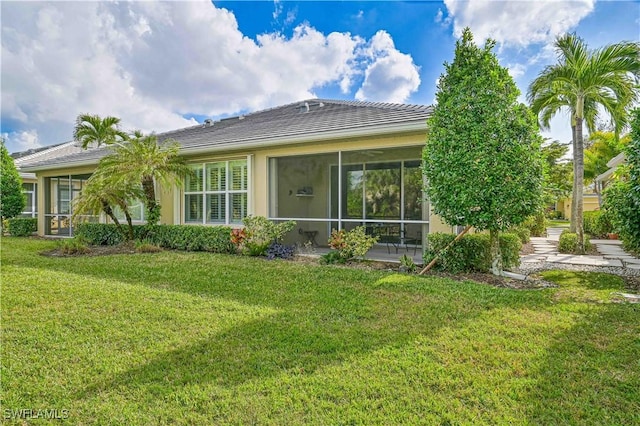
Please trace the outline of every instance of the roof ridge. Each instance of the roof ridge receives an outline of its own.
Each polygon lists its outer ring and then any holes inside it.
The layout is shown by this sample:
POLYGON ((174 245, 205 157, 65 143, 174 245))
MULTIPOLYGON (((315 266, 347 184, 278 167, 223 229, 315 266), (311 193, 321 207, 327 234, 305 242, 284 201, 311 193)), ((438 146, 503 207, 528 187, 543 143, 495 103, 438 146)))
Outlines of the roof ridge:
POLYGON ((33 159, 44 155, 53 151, 57 151, 70 145, 74 143, 74 141, 64 142, 59 144, 53 145, 47 148, 46 147, 36 152, 19 157, 13 160, 18 166, 18 163, 26 162, 33 159))
POLYGON ((316 101, 353 106, 372 107, 388 109, 409 110, 415 109, 426 110, 431 108, 431 105, 419 104, 411 104, 388 102, 365 101, 353 100, 346 100, 324 99, 313 99, 316 101))

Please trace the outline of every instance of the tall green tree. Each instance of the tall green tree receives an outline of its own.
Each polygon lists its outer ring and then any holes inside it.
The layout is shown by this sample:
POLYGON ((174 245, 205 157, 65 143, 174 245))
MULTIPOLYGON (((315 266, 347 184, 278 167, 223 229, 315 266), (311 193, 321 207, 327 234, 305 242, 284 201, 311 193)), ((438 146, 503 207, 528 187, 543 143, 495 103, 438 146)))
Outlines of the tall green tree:
POLYGON ((2 220, 20 215, 24 209, 26 200, 22 190, 22 181, 13 160, 4 144, 4 139, 0 139, 0 219, 2 220))
POLYGON ((86 149, 91 145, 95 145, 98 147, 102 145, 108 145, 128 139, 127 134, 119 128, 120 118, 109 116, 103 118, 97 115, 85 114, 80 114, 76 120, 73 136, 75 141, 81 143, 82 148, 86 149))
POLYGON ((177 142, 171 140, 159 143, 156 135, 144 135, 139 132, 134 132, 125 143, 113 145, 112 152, 101 160, 99 166, 101 173, 108 177, 109 182, 116 187, 125 187, 133 185, 141 186, 143 193, 147 220, 148 224, 157 224, 160 218, 160 205, 157 198, 155 183, 165 187, 181 183, 183 178, 191 172, 184 159, 179 156, 179 146, 177 142))
POLYGON ((627 164, 621 167, 620 180, 608 185, 604 192, 604 208, 608 213, 626 248, 640 254, 640 109, 636 109, 632 113, 630 140, 624 149, 627 164))
POLYGON ((483 48, 474 45, 472 33, 467 27, 456 44, 455 57, 451 64, 445 62, 445 73, 440 77, 434 111, 427 123, 427 140, 423 155, 425 173, 428 183, 426 190, 435 212, 451 225, 470 225, 481 230, 489 230, 491 243, 492 269, 493 274, 502 274, 502 267, 498 236, 500 231, 521 223, 540 208, 542 199, 542 163, 540 155, 541 138, 538 133, 535 118, 526 106, 517 102, 519 92, 507 69, 500 66, 492 49, 496 43, 488 39, 483 48))
POLYGON ((585 143, 584 158, 584 176, 585 184, 588 185, 593 182, 595 178, 609 169, 607 163, 613 158, 622 152, 624 148, 628 143, 631 137, 628 134, 618 138, 614 132, 597 131, 590 134, 588 139, 585 143))
POLYGON ((546 67, 529 86, 528 99, 534 112, 538 115, 542 126, 547 128, 551 119, 556 113, 568 109, 573 137, 574 175, 573 198, 575 205, 571 226, 578 234, 580 252, 584 252, 583 208, 582 197, 584 178, 584 147, 583 128, 585 124, 590 131, 595 130, 599 108, 605 111, 611 118, 617 135, 628 123, 627 109, 638 99, 637 85, 640 74, 640 42, 623 42, 605 46, 596 50, 589 50, 584 41, 575 34, 567 34, 556 39, 555 44, 558 60, 557 64, 546 67))

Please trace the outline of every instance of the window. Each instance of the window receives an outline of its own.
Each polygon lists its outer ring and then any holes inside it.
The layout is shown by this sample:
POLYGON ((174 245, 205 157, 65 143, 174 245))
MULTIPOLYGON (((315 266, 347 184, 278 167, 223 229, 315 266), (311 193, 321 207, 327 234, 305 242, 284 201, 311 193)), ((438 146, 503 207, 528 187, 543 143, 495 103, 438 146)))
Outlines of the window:
MULTIPOLYGON (((143 222, 145 219, 145 204, 140 200, 136 199, 134 200, 128 200, 127 203, 128 210, 131 217, 132 221, 137 222, 143 222)), ((122 209, 116 206, 113 210, 116 217, 119 221, 126 221, 126 217, 122 209)))
POLYGON ((184 220, 188 223, 219 224, 242 224, 242 219, 248 215, 248 171, 247 160, 243 160, 225 161, 193 165, 193 175, 186 178, 184 192, 184 220))
POLYGON ((22 213, 22 217, 37 217, 37 184, 33 183, 23 183, 23 192, 25 196, 26 201, 24 210, 22 213))

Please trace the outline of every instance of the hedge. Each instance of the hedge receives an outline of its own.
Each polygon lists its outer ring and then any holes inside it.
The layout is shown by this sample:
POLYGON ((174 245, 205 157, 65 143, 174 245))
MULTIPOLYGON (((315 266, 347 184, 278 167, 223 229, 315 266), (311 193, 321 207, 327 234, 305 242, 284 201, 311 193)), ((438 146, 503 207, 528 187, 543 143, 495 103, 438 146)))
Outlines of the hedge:
MULTIPOLYGON (((235 253, 235 248, 231 242, 231 227, 217 226, 212 227, 189 225, 158 225, 152 226, 138 225, 133 227, 135 240, 148 242, 164 248, 171 249, 193 251, 204 251, 220 253, 235 253)), ((82 223, 77 226, 75 234, 84 237, 91 245, 116 245, 126 240, 114 224, 82 223)))
POLYGON ((8 232, 13 236, 19 237, 28 236, 37 231, 37 218, 22 218, 17 217, 13 218, 7 219, 7 224, 8 232))
POLYGON ((601 238, 606 238, 609 233, 613 233, 613 226, 606 211, 590 211, 583 213, 583 224, 584 232, 591 235, 592 237, 601 238))
MULTIPOLYGON (((466 271, 488 272, 491 268, 490 238, 488 234, 471 234, 463 237, 441 255, 435 267, 440 270, 456 273, 466 271)), ((503 265, 505 269, 519 266, 519 254, 522 244, 518 235, 509 233, 499 235, 503 265)), ((429 263, 438 254, 455 238, 456 234, 438 233, 428 235, 429 248, 426 252, 424 258, 425 263, 429 263)))

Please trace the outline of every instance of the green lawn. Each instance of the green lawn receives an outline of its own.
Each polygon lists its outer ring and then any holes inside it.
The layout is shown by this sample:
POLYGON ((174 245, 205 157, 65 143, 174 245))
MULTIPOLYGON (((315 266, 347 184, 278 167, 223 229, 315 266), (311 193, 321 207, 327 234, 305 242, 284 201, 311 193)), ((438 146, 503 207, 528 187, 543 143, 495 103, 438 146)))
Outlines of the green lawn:
MULTIPOLYGON (((2 376, 2 413, 5 418, 14 410, 66 410, 70 424, 265 424, 284 425, 307 424, 598 424, 627 425, 640 423, 640 306, 610 303, 610 292, 622 290, 622 280, 609 275, 550 272, 546 277, 561 283, 560 289, 518 291, 439 279, 203 253, 165 253, 73 258, 42 257, 38 253, 55 245, 45 240, 2 239, 2 376)), ((48 422, 30 419, 35 424, 48 422)))
POLYGON ((547 223, 547 227, 552 227, 569 228, 570 224, 570 221, 566 220, 548 220, 547 223))

